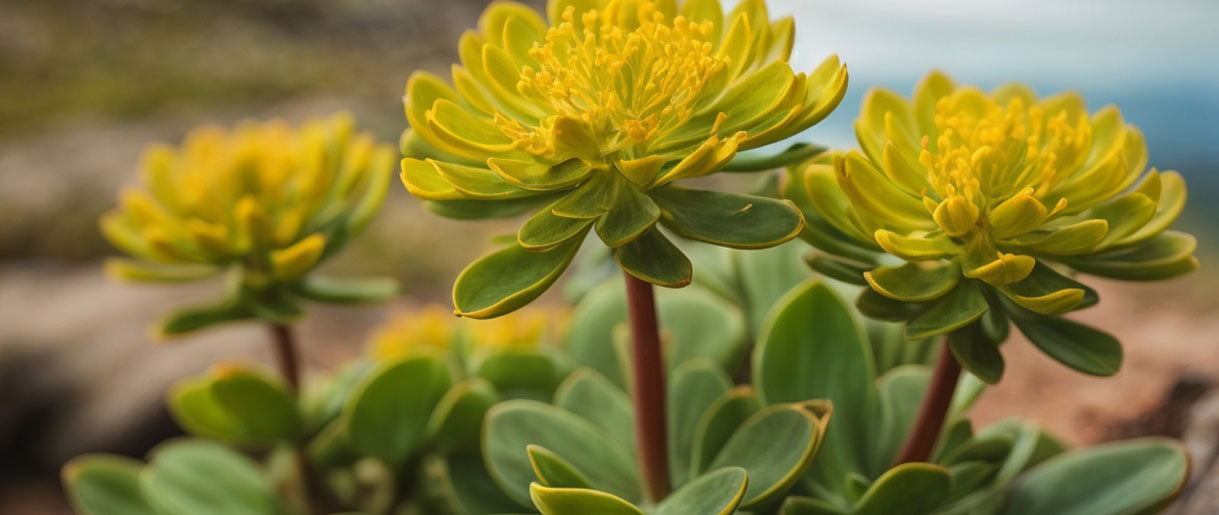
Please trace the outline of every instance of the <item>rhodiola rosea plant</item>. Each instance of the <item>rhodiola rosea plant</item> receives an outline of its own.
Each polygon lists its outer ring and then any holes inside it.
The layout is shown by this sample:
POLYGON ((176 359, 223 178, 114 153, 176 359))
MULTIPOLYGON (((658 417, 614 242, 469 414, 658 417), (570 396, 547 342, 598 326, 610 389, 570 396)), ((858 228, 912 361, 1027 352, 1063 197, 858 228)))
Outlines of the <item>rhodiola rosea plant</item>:
POLYGON ((1179 175, 1146 170, 1146 144, 1113 107, 1090 114, 1078 94, 1039 98, 1024 86, 1008 85, 988 94, 933 72, 908 99, 882 89, 867 94, 856 127, 860 150, 828 151, 802 143, 770 156, 739 153, 787 140, 830 114, 847 90, 847 70, 835 56, 802 73, 789 64, 795 28, 791 18, 772 20, 762 0, 744 0, 726 12, 717 0, 551 0, 542 14, 515 2, 494 2, 461 40, 449 80, 417 71, 406 84, 401 181, 435 215, 467 220, 523 216, 512 242, 468 265, 455 280, 452 309, 429 309, 396 319, 372 336, 369 354, 304 383, 296 370, 289 324, 305 315, 298 301, 359 302, 387 300, 397 289, 383 281, 341 282, 314 277, 313 269, 362 229, 385 195, 389 159, 385 150, 340 118, 294 131, 280 124, 246 124, 230 132, 206 128, 173 149, 153 149, 144 165, 146 192, 128 193, 101 225, 108 238, 136 259, 108 264, 111 273, 126 279, 186 280, 230 269, 232 287, 224 302, 171 316, 159 329, 165 335, 254 318, 270 324, 284 358, 279 373, 248 364, 222 363, 173 387, 167 396, 171 413, 189 437, 163 443, 144 461, 109 455, 83 456, 64 467, 64 483, 77 512, 99 515, 383 513, 420 514, 1041 514, 1148 513, 1172 503, 1186 479, 1188 460, 1179 444, 1149 438, 1072 450, 1034 425, 1015 419, 976 429, 968 416, 973 401, 1004 372, 999 348, 1014 326, 1055 360, 1089 374, 1112 375, 1122 362, 1116 338, 1061 316, 1100 301, 1074 272, 1137 280, 1165 279, 1195 269, 1193 237, 1170 230, 1186 199, 1179 175), (557 281, 584 250, 570 315, 526 308, 557 281), (694 189, 687 181, 723 171, 764 172, 776 169, 751 193, 694 189))

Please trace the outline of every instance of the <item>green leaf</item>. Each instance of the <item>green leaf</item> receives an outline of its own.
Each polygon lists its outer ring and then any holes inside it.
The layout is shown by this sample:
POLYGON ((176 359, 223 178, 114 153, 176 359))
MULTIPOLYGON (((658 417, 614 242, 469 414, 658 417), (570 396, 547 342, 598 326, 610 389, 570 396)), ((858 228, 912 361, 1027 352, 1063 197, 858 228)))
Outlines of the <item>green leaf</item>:
POLYGON ((806 262, 811 269, 828 277, 851 284, 861 286, 869 285, 863 276, 873 266, 851 261, 845 258, 839 258, 819 252, 813 252, 807 257, 806 262))
POLYGON ((217 402, 211 390, 211 378, 205 376, 183 380, 177 383, 170 389, 167 402, 170 413, 176 423, 188 433, 197 436, 213 438, 235 442, 243 441, 244 434, 240 425, 240 421, 234 420, 230 413, 217 402))
POLYGON ((562 515, 585 514, 612 515, 645 515, 643 511, 626 501, 611 494, 595 490, 571 488, 550 488, 533 482, 528 489, 533 502, 542 515, 562 515))
POLYGON ((870 318, 881 321, 898 322, 904 322, 913 318, 926 308, 926 304, 918 303, 911 303, 898 301, 880 294, 868 287, 861 290, 854 303, 860 313, 870 318))
POLYGON ((880 476, 872 485, 852 511, 852 515, 922 515, 930 512, 948 497, 951 486, 951 477, 948 469, 935 465, 924 463, 906 463, 895 467, 880 476))
POLYGON ((979 461, 970 461, 948 466, 952 479, 952 486, 948 498, 945 502, 952 502, 980 489, 992 478, 997 470, 998 465, 979 461))
POLYGON ((1096 304, 1099 300, 1097 293, 1092 289, 1072 279, 1065 277, 1039 261, 1028 277, 1023 280, 1001 288, 1002 293, 1025 308, 1038 313, 1050 315, 1059 314, 1072 310, 1085 308, 1096 304))
POLYGON ((802 142, 793 144, 786 149, 778 153, 766 154, 760 150, 755 150, 739 153, 726 165, 719 170, 730 172, 751 172, 771 170, 801 162, 809 158, 826 151, 827 148, 812 144, 802 142))
POLYGON ((814 498, 797 496, 789 496, 783 504, 779 512, 780 515, 845 515, 847 512, 829 503, 814 498))
POLYGON ((530 252, 517 244, 482 257, 467 267, 457 278, 453 292, 454 303, 460 315, 480 319, 497 317, 515 310, 534 300, 552 285, 568 266, 582 243, 582 238, 576 237, 552 249, 540 252, 530 252))
POLYGON ((731 379, 720 367, 710 360, 703 358, 689 361, 675 368, 670 376, 667 387, 667 430, 670 477, 673 488, 679 488, 689 479, 694 449, 694 439, 698 423, 710 406, 730 389, 732 385, 731 379))
POLYGON ((549 249, 561 244, 566 241, 583 235, 588 227, 593 223, 593 219, 570 218, 557 215, 552 212, 553 204, 540 210, 528 219, 517 233, 518 244, 528 250, 536 251, 549 249))
POLYGON ((661 209, 661 219, 664 225, 680 236, 730 248, 753 249, 770 247, 795 238, 803 228, 804 222, 800 212, 791 201, 755 196, 686 189, 670 186, 654 190, 650 193, 661 209))
POLYGON ((1175 231, 1166 231, 1137 246, 1094 255, 1063 259, 1064 263, 1079 271, 1100 276, 1126 280, 1145 281, 1167 279, 1187 273, 1197 268, 1198 262, 1193 256, 1196 246, 1196 239, 1191 235, 1175 231))
POLYGON ((139 261, 122 258, 107 258, 103 264, 106 275, 119 280, 137 282, 190 282, 210 277, 220 272, 221 268, 210 265, 189 265, 181 264, 169 265, 139 261))
POLYGON ((991 384, 997 384, 1002 376, 1005 367, 1004 360, 998 348, 998 344, 994 342, 985 335, 981 324, 974 324, 948 334, 947 343, 953 355, 961 366, 980 379, 991 384))
POLYGON ((896 266, 886 266, 876 268, 863 274, 868 283, 875 291, 895 300, 907 302, 925 302, 939 298, 951 291, 961 279, 961 270, 955 263, 933 262, 929 265, 923 261, 896 266))
POLYGON ((975 280, 962 280, 947 294, 934 302, 908 323, 905 331, 907 339, 918 339, 950 332, 965 326, 982 317, 988 309, 988 305, 975 280))
POLYGON ((471 377, 457 383, 441 397, 431 414, 427 427, 426 433, 442 452, 448 452, 475 449, 479 446, 483 419, 487 411, 501 399, 493 384, 479 377, 471 377))
POLYGON ((125 457, 109 455, 83 455, 73 459, 64 466, 62 476, 68 499, 74 512, 84 515, 160 515, 153 505, 146 499, 141 489, 139 475, 143 467, 142 463, 125 457))
POLYGON ((443 503, 442 507, 427 506, 419 513, 427 514, 436 512, 470 514, 497 513, 511 513, 521 509, 502 492, 489 475, 481 458, 477 453, 461 453, 447 456, 432 454, 425 458, 423 465, 424 481, 421 482, 427 498, 443 503))
POLYGON ((496 349, 472 364, 476 375, 490 382, 504 398, 527 398, 540 399, 550 397, 562 379, 565 372, 554 357, 538 350, 520 349, 496 349))
POLYGON ((877 380, 880 403, 882 410, 877 422, 879 426, 878 436, 873 444, 876 450, 874 464, 885 467, 892 463, 913 424, 930 380, 930 371, 927 367, 915 365, 902 365, 891 370, 877 380))
POLYGON ((689 477, 696 477, 702 474, 731 437, 749 418, 762 409, 762 405, 758 400, 750 386, 738 386, 724 394, 705 410, 694 433, 689 477))
POLYGON ((281 513, 281 506, 268 480, 254 462, 218 443, 201 440, 182 439, 162 444, 155 449, 150 463, 141 476, 142 489, 160 511, 184 515, 213 515, 219 513, 230 515, 271 515, 281 513))
POLYGON ((737 467, 727 467, 702 475, 678 489, 656 507, 653 515, 728 515, 734 513, 746 494, 747 474, 744 469, 737 467))
POLYGON ((443 217, 461 220, 476 220, 496 218, 511 218, 533 210, 556 199, 558 195, 540 195, 532 197, 504 200, 463 199, 445 200, 431 200, 424 202, 424 208, 432 213, 443 217))
POLYGON ((874 420, 871 415, 878 407, 875 391, 873 365, 865 335, 850 310, 835 291, 813 278, 793 290, 777 303, 760 334, 753 362, 753 381, 760 398, 767 404, 803 401, 809 399, 827 399, 841 409, 830 426, 826 438, 830 442, 814 463, 815 478, 832 491, 841 491, 842 483, 849 472, 867 473, 866 457, 872 444, 868 435, 874 420))
POLYGON ((1045 353, 1061 363, 1086 374, 1101 376, 1111 376, 1119 371, 1122 363, 1123 351, 1119 341, 1109 334, 1082 324, 1061 317, 1040 315, 1027 310, 1008 300, 1004 300, 1008 312, 1015 324, 1027 338, 1045 353))
POLYGON ((613 203, 607 213, 596 221, 595 230, 605 244, 612 248, 621 246, 640 237, 655 225, 660 216, 660 209, 650 197, 630 185, 620 181, 617 186, 613 203))
POLYGON ((208 328, 217 325, 252 319, 256 316, 248 307, 241 303, 231 300, 227 300, 217 304, 206 306, 199 306, 180 310, 168 316, 158 323, 156 328, 159 337, 169 337, 178 336, 208 328))
POLYGON ((758 334, 771 310, 776 308, 778 301, 794 288, 802 284, 812 275, 803 260, 803 255, 808 247, 800 242, 790 242, 772 248, 753 251, 733 251, 732 256, 742 291, 751 334, 758 334))
POLYGON ((318 302, 338 304, 356 304, 379 303, 390 300, 399 293, 399 286, 397 281, 391 278, 376 278, 346 279, 312 276, 308 276, 296 286, 296 293, 306 299, 318 302))
POLYGON ((241 431, 243 443, 268 445, 286 441, 290 442, 298 440, 303 432, 302 422, 295 396, 279 378, 271 378, 252 370, 235 366, 222 366, 214 369, 210 386, 211 394, 216 404, 241 431))
POLYGON ((689 259, 658 230, 651 230, 613 250, 613 256, 623 270, 640 279, 661 286, 673 288, 681 288, 691 283, 693 276, 693 267, 689 259))
POLYGON ((710 465, 710 470, 733 466, 745 469, 750 480, 740 507, 747 510, 770 502, 793 486, 812 461, 820 445, 830 416, 828 410, 818 406, 789 403, 772 406, 755 414, 730 438, 710 465))
POLYGON ((590 368, 580 368, 567 377, 555 392, 554 405, 584 418, 601 428, 623 448, 633 455, 635 451, 634 416, 630 398, 620 389, 599 373, 590 368))
POLYGON ((422 444, 430 415, 452 383, 451 373, 444 361, 433 357, 415 357, 384 364, 370 374, 353 393, 351 400, 344 409, 343 418, 351 445, 363 455, 376 457, 393 464, 400 463, 422 444))
POLYGON ((1050 460, 1032 470, 1017 482, 1004 509, 1003 514, 1076 515, 1107 513, 1155 513, 1167 506, 1180 494, 1188 475, 1189 464, 1187 456, 1179 443, 1164 439, 1150 438, 1101 445, 1066 453, 1050 460))
POLYGON ((560 456, 541 446, 530 444, 526 449, 536 477, 545 486, 555 488, 589 488, 589 482, 586 477, 560 456))
POLYGON ((642 498, 633 456, 612 439, 605 431, 583 418, 554 406, 530 400, 513 400, 501 403, 492 408, 485 420, 483 450, 489 472, 506 494, 524 507, 530 507, 529 486, 536 476, 527 452, 528 445, 539 445, 562 457, 575 470, 587 478, 591 487, 634 501, 642 498))

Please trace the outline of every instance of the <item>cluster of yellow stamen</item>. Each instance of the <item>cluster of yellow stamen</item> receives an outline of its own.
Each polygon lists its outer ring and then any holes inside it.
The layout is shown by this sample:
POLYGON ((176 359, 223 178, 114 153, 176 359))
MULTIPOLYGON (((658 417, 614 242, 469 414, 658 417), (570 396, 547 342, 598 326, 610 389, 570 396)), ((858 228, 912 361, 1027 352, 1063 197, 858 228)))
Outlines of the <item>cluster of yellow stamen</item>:
POLYGON ((1051 201, 1055 212, 1065 208, 1065 199, 1046 199, 1047 194, 1064 178, 1060 170, 1071 170, 1086 151, 1091 140, 1091 129, 1086 116, 1078 116, 1072 124, 1065 109, 1049 115, 1041 106, 1029 106, 1022 98, 1012 98, 1005 107, 988 98, 986 105, 963 108, 957 105, 957 96, 940 98, 936 105, 934 122, 939 134, 933 147, 928 136, 922 137, 919 160, 928 172, 928 181, 937 199, 924 191, 924 203, 935 216, 937 222, 950 236, 959 236, 977 229, 987 229, 989 212, 1005 201, 1020 196, 1029 196, 1041 202, 1051 201))
POLYGON ((451 310, 437 305, 429 305, 416 312, 395 317, 374 333, 371 339, 370 353, 377 359, 391 359, 426 355, 435 356, 444 355, 455 349, 520 350, 529 350, 557 339, 566 313, 547 309, 527 309, 491 320, 477 320, 455 317, 451 310), (470 345, 461 344, 467 337, 470 345))
POLYGON ((433 305, 426 307, 415 313, 395 317, 374 333, 371 343, 371 352, 374 357, 380 359, 389 359, 427 355, 441 355, 447 353, 456 341, 456 330, 455 319, 450 310, 440 306, 433 305))
MULTIPOLYGON (((529 53, 538 66, 523 65, 518 89, 546 112, 579 119, 587 125, 607 152, 629 145, 644 144, 678 127, 691 117, 705 96, 704 89, 716 76, 724 72, 727 58, 715 55, 709 37, 714 28, 712 22, 693 23, 680 14, 670 21, 649 2, 641 3, 611 1, 604 9, 582 12, 577 26, 575 7, 567 6, 559 25, 549 28, 543 42, 536 42, 529 53), (627 10, 637 8, 634 16, 627 10)), ((536 154, 552 151, 551 136, 547 127, 527 127, 501 114, 497 120, 503 132, 517 141, 519 147, 536 154)))

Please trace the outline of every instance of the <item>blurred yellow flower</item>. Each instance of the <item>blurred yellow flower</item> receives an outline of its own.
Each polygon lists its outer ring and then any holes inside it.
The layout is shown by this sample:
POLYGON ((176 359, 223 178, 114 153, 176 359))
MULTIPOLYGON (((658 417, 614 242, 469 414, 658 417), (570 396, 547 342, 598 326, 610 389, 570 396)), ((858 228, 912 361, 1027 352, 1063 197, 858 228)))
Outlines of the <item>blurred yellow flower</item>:
POLYGON ((261 304, 229 299, 227 319, 295 312, 287 300, 264 298, 289 296, 289 292, 274 291, 286 287, 312 300, 351 301, 385 296, 385 282, 363 291, 333 282, 302 285, 305 275, 367 224, 385 198, 394 158, 392 148, 378 143, 368 133, 355 133, 351 117, 340 113, 328 119, 313 121, 295 129, 281 121, 241 123, 232 129, 209 126, 191 130, 180 146, 154 145, 146 151, 141 164, 141 187, 128 187, 120 193, 119 207, 102 215, 99 226, 107 239, 134 259, 111 259, 105 266, 111 276, 125 280, 179 281, 201 278, 231 267, 240 272, 239 291, 264 297, 261 304))
POLYGON ((529 308, 492 320, 478 320, 456 317, 450 309, 432 304, 414 312, 398 315, 376 330, 371 340, 370 353, 375 359, 385 360, 424 355, 439 356, 455 352, 461 354, 520 350, 529 351, 556 344, 562 334, 568 311, 549 308, 529 308))

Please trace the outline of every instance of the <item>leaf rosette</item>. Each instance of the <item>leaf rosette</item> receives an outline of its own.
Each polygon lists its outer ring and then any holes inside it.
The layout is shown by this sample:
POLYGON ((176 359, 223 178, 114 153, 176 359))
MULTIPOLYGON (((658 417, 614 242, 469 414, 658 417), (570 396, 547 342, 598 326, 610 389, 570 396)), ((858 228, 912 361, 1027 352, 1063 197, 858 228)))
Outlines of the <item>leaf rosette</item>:
POLYGON ((812 267, 828 275, 867 287, 857 304, 870 317, 907 321, 907 337, 920 338, 961 330, 974 331, 979 336, 953 339, 953 351, 964 366, 987 381, 998 381, 1003 363, 995 345, 1006 338, 1009 318, 1035 344, 1058 361, 1089 374, 1108 375, 1118 372, 1122 350, 1114 337, 1059 316, 1097 303, 1097 293, 1070 277, 1072 271, 1125 280, 1157 280, 1178 276, 1196 268, 1194 237, 1169 229, 1185 206, 1186 186, 1178 172, 1147 171, 1147 148, 1140 130, 1124 121, 1117 107, 1108 106, 1090 115, 1081 96, 1071 92, 1040 98, 1022 84, 1006 84, 988 94, 972 86, 960 86, 944 75, 933 71, 916 86, 912 100, 882 88, 868 92, 854 128, 862 151, 823 154, 795 167, 783 195, 801 206, 809 225, 802 236, 825 253, 811 258, 812 267))
POLYGON ((229 297, 219 304, 181 311, 165 319, 157 331, 162 335, 174 335, 233 320, 257 318, 279 323, 293 320, 301 316, 300 300, 341 303, 381 301, 397 292, 395 283, 386 279, 344 280, 309 276, 311 271, 339 249, 368 223, 385 199, 393 164, 392 148, 377 143, 369 133, 356 133, 350 116, 340 114, 294 128, 280 121, 242 123, 233 128, 201 127, 188 134, 180 146, 154 145, 145 152, 141 166, 141 186, 123 190, 118 207, 102 216, 98 225, 106 239, 131 257, 110 259, 105 266, 110 276, 127 281, 181 282, 202 279, 230 269, 234 274, 229 297))
POLYGON ((757 248, 772 246, 795 237, 804 224, 800 212, 784 200, 677 187, 676 181, 706 176, 729 166, 739 152, 783 140, 821 121, 841 101, 847 82, 846 68, 831 56, 809 73, 795 73, 788 62, 795 32, 792 18, 770 21, 764 2, 749 0, 725 14, 716 0, 677 2, 552 0, 545 18, 518 3, 496 2, 483 13, 478 30, 465 33, 458 44, 462 64, 453 66, 452 86, 427 72, 415 72, 406 86, 405 109, 411 128, 403 137, 402 181, 434 213, 453 218, 475 219, 533 213, 519 230, 515 244, 474 262, 458 279, 453 294, 459 315, 488 319, 519 308, 545 291, 565 269, 589 232, 593 230, 627 272, 650 283, 678 288, 691 282, 692 264, 656 226, 681 236, 730 247, 757 248))

